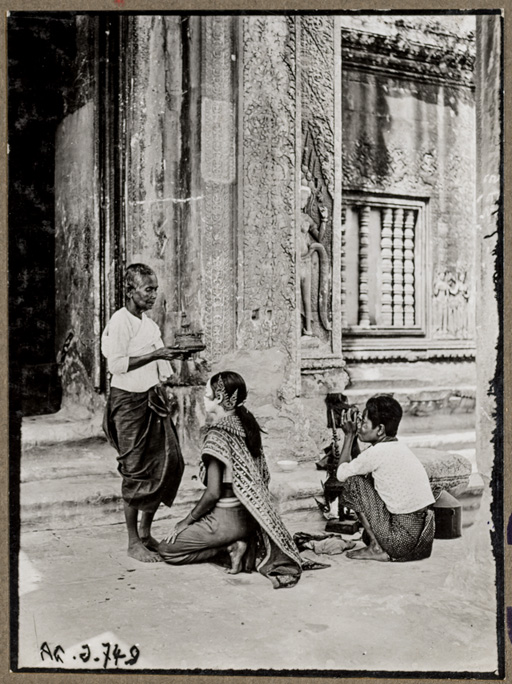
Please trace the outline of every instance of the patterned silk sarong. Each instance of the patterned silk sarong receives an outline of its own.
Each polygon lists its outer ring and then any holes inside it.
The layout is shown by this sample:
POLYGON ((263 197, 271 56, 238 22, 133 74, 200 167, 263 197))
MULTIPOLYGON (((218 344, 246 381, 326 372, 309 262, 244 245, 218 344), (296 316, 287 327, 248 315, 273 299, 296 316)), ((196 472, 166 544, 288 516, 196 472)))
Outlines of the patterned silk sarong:
POLYGON ((118 469, 123 479, 122 486, 122 495, 125 502, 136 509, 149 512, 155 511, 160 503, 171 506, 178 490, 184 469, 184 464, 175 427, 171 418, 167 397, 163 388, 158 385, 145 392, 133 392, 112 388, 107 402, 103 427, 109 441, 118 453, 118 469))
POLYGON ((375 489, 371 475, 364 476, 356 475, 347 479, 342 485, 341 501, 355 511, 364 513, 379 544, 389 555, 391 560, 401 562, 420 560, 427 558, 431 555, 435 531, 434 514, 432 510, 428 508, 417 512, 402 514, 391 514, 375 489))
POLYGON ((258 528, 256 534, 250 539, 245 568, 250 571, 255 566, 258 571, 269 579, 275 588, 294 586, 300 578, 302 567, 298 549, 275 508, 268 487, 270 478, 264 454, 257 458, 253 457, 246 446, 244 429, 239 419, 235 415, 223 418, 209 429, 205 438, 202 455, 201 478, 206 485, 207 472, 204 463, 210 455, 231 468, 233 477, 233 488, 235 495, 256 521, 258 528))

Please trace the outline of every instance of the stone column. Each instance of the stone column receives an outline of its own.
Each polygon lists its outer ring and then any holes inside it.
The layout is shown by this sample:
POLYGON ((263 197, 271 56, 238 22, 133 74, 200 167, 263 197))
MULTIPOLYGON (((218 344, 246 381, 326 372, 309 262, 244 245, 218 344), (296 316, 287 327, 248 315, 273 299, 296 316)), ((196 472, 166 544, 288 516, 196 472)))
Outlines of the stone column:
POLYGON ((295 207, 296 203, 296 122, 295 83, 296 67, 295 18, 281 16, 244 17, 240 20, 242 61, 240 77, 241 105, 239 116, 241 184, 239 222, 239 317, 237 335, 238 348, 263 349, 277 348, 288 353, 292 367, 297 367, 296 292, 295 207))
POLYGON ((56 346, 59 353, 61 379, 63 390, 62 409, 77 417, 87 417, 89 413, 102 408, 102 400, 96 391, 100 385, 101 356, 100 351, 101 319, 100 283, 101 275, 99 266, 101 245, 100 224, 100 171, 98 142, 99 138, 98 67, 97 61, 98 23, 95 18, 81 16, 76 18, 77 54, 73 72, 74 81, 67 85, 67 114, 57 128, 55 140, 55 275, 56 297, 56 346))
POLYGON ((184 270, 181 260, 181 247, 183 239, 182 205, 185 200, 180 173, 183 144, 182 116, 184 103, 182 48, 182 18, 177 16, 139 16, 131 18, 129 30, 128 72, 130 76, 126 122, 127 139, 126 216, 126 263, 143 261, 156 270, 160 284, 158 301, 151 315, 162 328, 165 343, 172 344, 175 332, 180 323, 182 305, 180 273, 184 270))
MULTIPOLYGON (((272 16, 245 16, 237 19, 237 38, 238 90, 238 203, 236 241, 237 267, 236 311, 237 315, 236 350, 214 360, 212 370, 231 369, 241 373, 249 386, 248 408, 254 412, 266 430, 265 447, 271 462, 278 458, 296 457, 308 450, 306 428, 296 396, 300 368, 296 270, 297 266, 296 240, 297 162, 298 137, 300 130, 296 107, 296 17, 272 16)), ((227 114, 222 121, 223 126, 230 126, 227 114)))
POLYGON ((210 16, 201 18, 201 133, 200 172, 202 184, 202 223, 193 227, 202 233, 203 314, 207 359, 213 363, 221 356, 235 347, 236 297, 236 241, 235 216, 236 181, 236 146, 237 140, 236 117, 236 94, 237 52, 235 42, 235 18, 228 16, 210 16))
MULTIPOLYGON (((500 164, 502 139, 500 127, 501 67, 501 39, 500 18, 496 16, 478 16, 476 33, 477 49, 476 76, 477 132, 477 242, 478 248, 476 257, 477 287, 476 365, 477 369, 476 448, 478 470, 484 482, 484 492, 478 518, 466 533, 465 555, 452 570, 448 580, 453 589, 466 592, 473 602, 489 610, 495 608, 496 586, 496 561, 501 562, 504 533, 502 515, 502 501, 501 488, 502 468, 495 468, 503 462, 501 427, 496 425, 496 416, 501 410, 501 400, 497 402, 497 394, 502 390, 503 359, 500 347, 498 302, 494 279, 501 271, 500 263, 503 258, 501 251, 494 253, 502 236, 502 225, 497 212, 500 205, 500 164), (494 383, 494 394, 489 393, 494 383)), ((497 287, 502 288, 502 279, 498 276, 497 287)))

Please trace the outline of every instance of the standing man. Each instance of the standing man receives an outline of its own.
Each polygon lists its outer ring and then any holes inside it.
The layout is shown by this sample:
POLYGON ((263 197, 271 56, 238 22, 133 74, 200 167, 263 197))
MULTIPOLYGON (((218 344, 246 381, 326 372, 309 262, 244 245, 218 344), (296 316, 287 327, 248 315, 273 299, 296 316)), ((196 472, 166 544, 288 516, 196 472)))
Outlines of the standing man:
POLYGON ((419 460, 407 446, 397 440, 396 434, 402 415, 402 407, 391 395, 378 395, 369 399, 361 420, 357 417, 357 411, 353 409, 344 412, 341 425, 345 435, 337 473, 337 479, 344 483, 341 499, 345 505, 356 511, 364 528, 363 539, 366 543, 365 547, 347 553, 348 557, 355 559, 385 561, 405 561, 420 560, 430 556, 434 537, 434 514, 431 508, 434 500, 427 473, 419 460), (355 460, 350 461, 351 448, 357 433, 360 441, 370 443, 370 447, 359 455, 355 460))
POLYGON ((145 264, 131 264, 125 272, 126 305, 113 314, 102 335, 102 353, 106 357, 111 379, 111 387, 105 411, 104 428, 107 437, 118 453, 118 469, 122 477, 122 492, 128 536, 128 556, 143 562, 156 562, 162 560, 157 552, 158 543, 151 535, 151 525, 159 504, 172 505, 182 478, 184 464, 165 389, 160 385, 173 373, 169 360, 183 355, 164 346, 159 328, 146 314, 153 306, 157 297, 158 282, 155 272, 145 264), (138 511, 142 511, 139 528, 138 511))

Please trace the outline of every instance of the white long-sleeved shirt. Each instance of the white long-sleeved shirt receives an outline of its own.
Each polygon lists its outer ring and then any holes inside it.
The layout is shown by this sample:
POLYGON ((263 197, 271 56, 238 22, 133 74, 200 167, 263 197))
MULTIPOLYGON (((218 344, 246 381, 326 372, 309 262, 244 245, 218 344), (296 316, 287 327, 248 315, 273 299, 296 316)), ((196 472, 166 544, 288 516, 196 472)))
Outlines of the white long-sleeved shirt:
POLYGON ((103 333, 101 343, 102 352, 107 360, 108 370, 112 375, 111 386, 131 392, 143 392, 165 380, 172 374, 172 369, 168 361, 162 360, 153 361, 133 370, 128 370, 130 357, 141 356, 164 346, 158 325, 143 313, 141 320, 129 312, 127 308, 123 307, 113 314, 103 333))
POLYGON ((424 467, 408 446, 398 441, 390 442, 381 442, 370 447, 349 463, 341 463, 337 470, 337 478, 342 482, 354 475, 365 475, 371 473, 373 477, 376 490, 390 512, 394 514, 402 514, 415 512, 435 502, 428 477, 424 467))

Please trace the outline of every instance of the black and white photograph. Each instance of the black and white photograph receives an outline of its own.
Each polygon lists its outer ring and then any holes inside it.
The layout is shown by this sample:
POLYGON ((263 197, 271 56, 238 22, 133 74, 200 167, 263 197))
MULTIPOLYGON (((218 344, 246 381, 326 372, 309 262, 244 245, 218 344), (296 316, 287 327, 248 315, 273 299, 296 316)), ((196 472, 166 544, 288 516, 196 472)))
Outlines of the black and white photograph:
POLYGON ((505 677, 505 578, 503 336, 503 10, 497 9, 408 10, 257 10, 141 10, 127 0, 112 0, 109 11, 12 8, 5 16, 8 170, 10 669, 13 673, 168 674, 497 680, 505 677))

